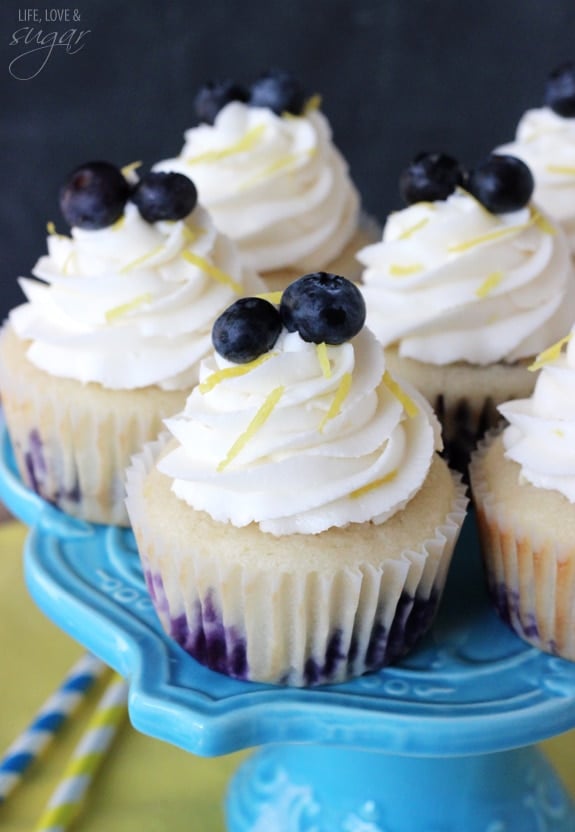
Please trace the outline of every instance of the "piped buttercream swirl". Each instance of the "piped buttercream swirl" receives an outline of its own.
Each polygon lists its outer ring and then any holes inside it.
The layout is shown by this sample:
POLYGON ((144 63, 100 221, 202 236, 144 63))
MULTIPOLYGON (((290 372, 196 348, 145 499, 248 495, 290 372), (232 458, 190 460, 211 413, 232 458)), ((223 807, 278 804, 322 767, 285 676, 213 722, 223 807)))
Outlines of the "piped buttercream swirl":
POLYGON ((371 521, 379 524, 404 507, 425 481, 435 450, 442 446, 437 421, 423 398, 406 385, 400 384, 386 371, 382 347, 368 330, 363 329, 353 340, 337 346, 320 346, 306 342, 296 333, 282 332, 274 348, 249 365, 234 365, 215 353, 202 362, 199 386, 189 395, 184 412, 165 421, 177 444, 159 463, 160 470, 171 478, 173 492, 195 509, 207 512, 213 519, 240 527, 256 522, 262 531, 277 535, 321 532, 330 528, 371 521))
POLYGON ((514 141, 501 146, 496 152, 511 154, 523 160, 531 169, 535 182, 534 199, 547 213, 561 224, 567 235, 571 250, 575 252, 575 118, 564 118, 546 107, 527 110, 518 123, 514 141))
POLYGON ((149 223, 143 220, 134 204, 128 203, 123 217, 116 224, 93 232, 74 227, 70 236, 51 233, 48 238, 48 254, 40 258, 32 272, 36 279, 20 278, 20 285, 28 301, 11 311, 10 319, 18 336, 31 342, 27 356, 34 365, 56 376, 97 383, 111 389, 132 389, 155 385, 165 389, 184 389, 196 383, 200 359, 211 349, 211 327, 218 314, 238 296, 264 290, 260 277, 243 266, 235 246, 217 231, 207 212, 199 206, 184 220, 149 223))
POLYGON ((506 457, 516 462, 520 467, 520 475, 526 481, 539 488, 555 490, 564 495, 571 503, 575 502, 575 330, 565 340, 569 342, 566 351, 560 351, 561 342, 537 363, 542 366, 531 398, 511 401, 502 405, 498 408, 509 424, 503 432, 503 443, 506 457))
POLYGON ((382 241, 361 250, 357 256, 364 267, 362 289, 368 309, 367 323, 384 345, 397 345, 400 355, 428 363, 440 365, 461 361, 483 365, 501 361, 512 362, 535 355, 561 336, 575 319, 575 281, 566 240, 562 230, 533 205, 512 213, 497 215, 490 213, 466 191, 458 190, 446 200, 431 203, 421 202, 391 214, 384 227, 382 241))
POLYGON ((230 103, 219 112, 213 125, 202 124, 186 131, 184 145, 178 157, 159 162, 155 170, 173 170, 192 177, 198 189, 201 202, 210 212, 218 228, 236 242, 247 264, 260 273, 289 267, 302 272, 320 270, 341 253, 357 229, 359 218, 359 195, 349 176, 347 164, 333 143, 331 130, 325 116, 316 108, 299 115, 286 114, 279 116, 267 108, 253 107, 236 101, 230 103))

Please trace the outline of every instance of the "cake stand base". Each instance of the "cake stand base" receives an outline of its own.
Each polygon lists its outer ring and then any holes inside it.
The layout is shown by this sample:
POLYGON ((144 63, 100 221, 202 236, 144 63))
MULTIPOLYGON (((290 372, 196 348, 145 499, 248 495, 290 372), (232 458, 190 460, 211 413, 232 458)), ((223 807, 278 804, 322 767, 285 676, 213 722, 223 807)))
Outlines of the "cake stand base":
POLYGON ((357 832, 573 832, 575 828, 575 806, 545 756, 533 746, 503 752, 459 757, 407 757, 333 747, 310 745, 279 745, 266 747, 254 754, 238 769, 231 782, 226 803, 227 829, 231 832, 357 832))

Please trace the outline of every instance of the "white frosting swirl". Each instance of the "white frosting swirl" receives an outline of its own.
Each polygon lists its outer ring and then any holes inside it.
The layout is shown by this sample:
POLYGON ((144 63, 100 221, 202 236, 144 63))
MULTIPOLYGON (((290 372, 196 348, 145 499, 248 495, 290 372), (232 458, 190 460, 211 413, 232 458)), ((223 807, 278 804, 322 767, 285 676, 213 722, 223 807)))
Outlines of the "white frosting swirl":
POLYGON ((367 323, 384 345, 397 344, 401 356, 439 365, 462 361, 483 365, 501 361, 510 362, 535 355, 562 335, 575 320, 575 279, 564 234, 533 206, 511 213, 498 215, 491 214, 467 192, 459 189, 446 200, 429 203, 417 203, 390 215, 384 228, 382 241, 361 250, 356 257, 365 265, 362 290, 367 304, 367 323))
POLYGON ((184 220, 149 223, 143 220, 134 203, 127 203, 124 217, 113 225, 96 231, 73 228, 70 237, 52 233, 48 238, 48 255, 40 258, 32 272, 38 280, 23 278, 19 281, 28 301, 10 312, 10 319, 19 338, 32 341, 27 356, 34 365, 56 376, 97 383, 111 389, 133 389, 155 384, 164 389, 185 389, 197 381, 199 361, 211 348, 211 327, 216 316, 240 295, 264 290, 262 281, 243 267, 234 245, 216 230, 206 211, 199 206, 184 220))
POLYGON ((571 249, 575 251, 575 118, 563 118, 548 108, 529 109, 518 122, 515 140, 498 148, 496 152, 510 154, 522 159, 531 168, 535 181, 534 200, 551 216, 561 223, 567 235, 571 249))
POLYGON ((202 362, 200 385, 189 395, 184 413, 165 422, 180 444, 159 463, 159 469, 173 479, 173 492, 195 509, 207 512, 216 520, 240 527, 255 522, 261 530, 277 535, 320 532, 330 528, 369 521, 381 523, 404 506, 424 482, 435 450, 441 447, 438 423, 424 399, 410 388, 407 396, 393 389, 393 382, 385 370, 383 350, 369 330, 363 329, 354 339, 341 345, 327 347, 330 373, 323 373, 317 346, 303 341, 298 334, 283 332, 267 358, 248 368, 232 364, 215 353, 202 362), (272 396, 276 403, 264 420, 261 408, 272 396), (342 388, 350 381, 349 393, 340 401, 342 388), (261 423, 255 432, 248 428, 255 418, 261 423))
POLYGON ((498 408, 510 425, 503 431, 503 443, 506 456, 520 465, 522 478, 538 488, 556 490, 565 496, 571 503, 575 502, 575 331, 573 329, 567 350, 542 366, 531 398, 507 402, 498 408))
POLYGON ((175 170, 193 178, 203 204, 210 212, 218 228, 236 242, 248 265, 261 273, 287 267, 304 272, 320 270, 341 253, 357 229, 359 218, 359 195, 349 176, 347 165, 332 141, 330 126, 322 113, 315 110, 301 116, 277 115, 269 109, 252 107, 240 102, 231 102, 218 113, 213 126, 203 124, 186 131, 184 147, 177 158, 163 161, 154 166, 158 170, 175 170))

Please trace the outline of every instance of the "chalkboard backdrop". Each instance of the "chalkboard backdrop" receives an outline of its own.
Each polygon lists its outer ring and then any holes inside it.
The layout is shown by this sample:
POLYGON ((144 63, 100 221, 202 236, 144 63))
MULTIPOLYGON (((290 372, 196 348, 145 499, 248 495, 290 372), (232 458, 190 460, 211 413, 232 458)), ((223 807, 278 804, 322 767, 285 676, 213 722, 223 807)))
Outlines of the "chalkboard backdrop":
POLYGON ((89 0, 68 5, 68 0, 1 0, 0 13, 2 27, 0 105, 2 188, 0 202, 0 316, 22 299, 15 277, 28 273, 45 246, 46 221, 60 222, 56 196, 61 179, 77 164, 100 157, 122 165, 140 159, 146 166, 180 151, 184 130, 195 123, 191 103, 199 86, 207 80, 231 77, 247 82, 272 65, 290 70, 323 99, 323 107, 368 210, 383 220, 389 211, 400 206, 396 183, 401 169, 419 150, 445 150, 469 165, 512 136, 521 112, 541 103, 544 81, 549 71, 561 62, 575 58, 575 1, 571 0, 245 0, 89 0))

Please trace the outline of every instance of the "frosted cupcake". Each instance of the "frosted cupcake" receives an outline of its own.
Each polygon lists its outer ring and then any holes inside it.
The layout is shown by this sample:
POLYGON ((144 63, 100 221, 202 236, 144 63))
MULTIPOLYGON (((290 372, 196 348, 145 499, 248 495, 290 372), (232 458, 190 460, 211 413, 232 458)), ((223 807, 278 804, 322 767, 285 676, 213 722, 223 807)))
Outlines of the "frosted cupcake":
POLYGON ((27 301, 12 311, 0 334, 0 390, 7 424, 22 479, 39 494, 72 515, 96 522, 128 524, 124 503, 124 470, 134 452, 159 432, 163 418, 180 410, 198 377, 199 362, 211 348, 210 334, 213 320, 237 296, 262 289, 262 283, 243 266, 233 244, 216 231, 205 210, 198 205, 194 183, 180 175, 148 174, 138 182, 133 172, 123 173, 110 163, 95 162, 76 169, 62 190, 62 211, 72 227, 70 237, 50 230, 47 255, 39 258, 31 277, 19 280, 27 301))
POLYGON ((511 154, 525 161, 532 171, 535 181, 534 199, 548 214, 561 224, 567 235, 571 250, 575 253, 575 64, 569 63, 560 66, 551 73, 547 80, 544 97, 544 106, 527 110, 519 120, 514 141, 499 148, 497 152, 511 154))
POLYGON ((401 193, 409 206, 388 216, 381 241, 357 253, 364 266, 362 291, 368 308, 367 323, 386 348, 388 366, 421 390, 433 406, 443 423, 445 444, 451 461, 462 471, 478 436, 498 420, 496 405, 506 400, 530 395, 535 379, 527 367, 534 357, 568 330, 575 318, 575 279, 564 232, 530 201, 534 183, 527 167, 517 159, 493 155, 468 175, 454 160, 439 153, 420 156, 401 176, 401 193))
POLYGON ((264 300, 242 299, 227 309, 214 325, 215 352, 202 362, 200 385, 192 392, 182 413, 166 422, 169 434, 136 457, 127 475, 127 505, 150 593, 164 630, 199 662, 236 678, 298 686, 337 682, 377 669, 406 653, 429 628, 435 614, 467 504, 461 486, 436 452, 441 446, 439 427, 425 399, 386 370, 382 347, 363 325, 364 309, 358 289, 343 278, 319 273, 297 280, 284 293, 279 310, 264 300))
POLYGON ((573 332, 544 354, 536 365, 542 367, 531 398, 504 403, 499 409, 509 425, 499 434, 488 438, 474 456, 470 469, 471 480, 489 586, 494 601, 502 617, 521 638, 545 651, 575 660, 575 343, 573 332), (565 341, 569 344, 565 353, 561 351, 565 341))
POLYGON ((200 123, 185 133, 185 142, 178 156, 155 165, 157 170, 175 170, 192 177, 198 188, 201 201, 210 212, 217 227, 235 241, 247 264, 262 275, 271 289, 281 289, 304 271, 327 270, 356 277, 361 269, 354 256, 357 249, 378 238, 380 231, 375 222, 360 216, 360 197, 350 177, 347 164, 333 142, 329 124, 320 109, 318 97, 308 98, 298 83, 286 73, 271 72, 256 80, 249 89, 230 82, 205 85, 196 98, 196 110, 200 123))

